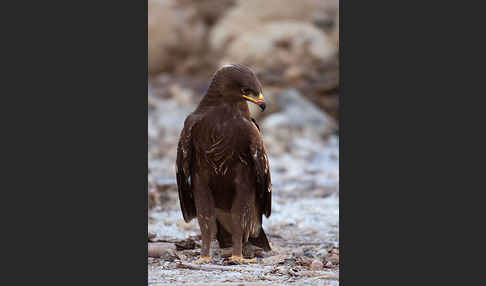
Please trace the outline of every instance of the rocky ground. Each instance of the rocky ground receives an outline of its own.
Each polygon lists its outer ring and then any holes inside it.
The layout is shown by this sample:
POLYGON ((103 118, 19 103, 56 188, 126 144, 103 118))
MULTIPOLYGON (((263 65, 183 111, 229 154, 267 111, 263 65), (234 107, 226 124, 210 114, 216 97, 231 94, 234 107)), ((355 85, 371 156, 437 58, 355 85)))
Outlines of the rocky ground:
POLYGON ((247 247, 244 252, 248 258, 257 257, 258 264, 233 266, 225 265, 225 257, 230 255, 231 249, 219 249, 217 243, 213 243, 213 263, 194 269, 191 263, 199 256, 200 246, 199 228, 196 219, 188 224, 184 222, 180 211, 174 171, 177 139, 185 118, 195 107, 200 98, 199 80, 177 80, 163 77, 164 84, 151 83, 149 98, 149 227, 149 255, 148 268, 150 285, 183 284, 229 282, 254 282, 270 284, 291 283, 298 285, 338 285, 339 269, 339 224, 338 191, 339 175, 338 170, 339 154, 335 120, 305 98, 295 89, 275 89, 268 92, 267 100, 270 114, 264 116, 255 109, 263 134, 263 138, 268 150, 273 184, 272 214, 269 219, 264 218, 263 225, 269 237, 273 250, 266 253, 255 247, 247 247))
POLYGON ((339 281, 339 171, 338 124, 339 115, 338 8, 338 0, 265 0, 148 0, 149 8, 148 23, 149 53, 148 136, 149 200, 148 277, 149 285, 338 285, 339 281), (226 257, 230 255, 232 249, 219 249, 216 241, 212 245, 213 263, 200 266, 191 263, 198 257, 201 245, 197 220, 185 224, 180 211, 175 176, 176 145, 185 118, 198 104, 215 70, 223 63, 241 63, 250 66, 263 84, 267 108, 262 114, 255 105, 250 104, 252 115, 259 123, 269 155, 273 187, 271 218, 263 218, 263 225, 273 249, 270 253, 254 247, 246 247, 243 254, 248 258, 257 258, 257 263, 248 265, 226 265, 226 257))

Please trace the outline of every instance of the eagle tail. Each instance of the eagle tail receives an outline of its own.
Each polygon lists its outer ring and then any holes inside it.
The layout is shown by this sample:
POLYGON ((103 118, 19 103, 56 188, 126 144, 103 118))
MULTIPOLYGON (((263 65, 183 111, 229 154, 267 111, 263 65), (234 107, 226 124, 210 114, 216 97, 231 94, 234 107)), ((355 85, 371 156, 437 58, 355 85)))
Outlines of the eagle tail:
MULTIPOLYGON (((218 241, 220 249, 221 248, 227 248, 232 247, 232 234, 225 230, 225 229, 222 225, 218 220, 216 220, 217 226, 217 230, 216 237, 218 241)), ((261 226, 259 234, 257 237, 251 237, 251 235, 248 239, 248 242, 256 246, 261 248, 265 251, 271 251, 271 248, 269 242, 265 233, 263 229, 261 226)))
POLYGON ((227 248, 232 246, 232 234, 225 230, 221 223, 217 220, 216 219, 217 225, 217 230, 216 237, 218 241, 220 249, 221 248, 227 248))
POLYGON ((265 233, 263 229, 263 227, 261 227, 260 230, 260 232, 258 236, 253 238, 251 237, 249 237, 249 242, 254 245, 261 248, 265 251, 271 251, 271 248, 269 242, 265 233))

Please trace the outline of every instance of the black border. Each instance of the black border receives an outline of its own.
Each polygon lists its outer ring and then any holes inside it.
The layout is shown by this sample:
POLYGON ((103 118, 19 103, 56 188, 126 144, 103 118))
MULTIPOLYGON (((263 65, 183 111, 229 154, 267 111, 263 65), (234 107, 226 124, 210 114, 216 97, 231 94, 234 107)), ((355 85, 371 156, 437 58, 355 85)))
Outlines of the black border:
POLYGON ((43 280, 51 285, 95 284, 116 285, 147 285, 147 46, 147 1, 83 1, 77 2, 22 3, 4 10, 15 17, 8 20, 10 33, 4 35, 3 43, 13 48, 5 53, 10 60, 3 86, 11 85, 11 89, 3 93, 7 100, 3 106, 12 113, 6 116, 10 133, 4 132, 3 137, 12 144, 4 149, 10 156, 1 158, 8 168, 1 181, 11 181, 11 187, 2 187, 4 204, 15 207, 7 217, 13 229, 4 228, 4 238, 11 241, 3 243, 13 254, 3 253, 10 269, 4 273, 24 285, 29 278, 36 283, 43 280), (19 266, 20 273, 14 274, 14 266, 19 266))
MULTIPOLYGON (((464 64, 477 62, 478 57, 470 51, 474 44, 451 40, 451 33, 460 38, 470 32, 474 25, 470 25, 474 8, 446 3, 428 2, 415 3, 385 1, 377 2, 340 0, 340 7, 340 268, 340 283, 348 285, 469 285, 465 281, 470 278, 461 270, 457 272, 451 260, 457 261, 455 255, 466 251, 452 250, 452 255, 446 254, 447 250, 458 245, 470 246, 469 238, 461 232, 475 215, 470 215, 470 209, 481 209, 463 201, 471 179, 471 164, 459 161, 455 158, 476 158, 477 154, 470 151, 473 140, 467 140, 465 130, 478 119, 472 119, 474 104, 463 96, 477 94, 477 90, 471 90, 474 76, 464 64), (345 57, 343 52, 344 34, 347 42, 345 57), (450 22, 449 15, 458 16, 450 22), (468 153, 458 155, 456 151, 468 153)), ((462 256, 463 261, 471 261, 462 256)))
POLYGON ((342 231, 344 222, 343 219, 343 171, 342 163, 343 157, 343 141, 344 143, 343 135, 344 97, 344 88, 343 81, 344 83, 343 75, 344 77, 343 68, 344 43, 343 32, 343 9, 342 0, 340 0, 339 3, 339 72, 339 258, 340 256, 339 265, 340 274, 339 281, 340 285, 344 285, 344 277, 345 279, 344 270, 344 251, 344 232, 342 231))
MULTIPOLYGON (((1 178, 12 186, 2 188, 5 205, 13 205, 15 209, 6 213, 5 245, 16 253, 2 253, 11 265, 20 265, 22 273, 11 278, 24 282, 28 278, 47 281, 51 284, 147 284, 147 1, 85 1, 77 3, 68 2, 21 4, 8 10, 13 15, 3 39, 9 61, 4 63, 7 73, 2 85, 11 89, 3 94, 6 127, 2 132, 6 155, 1 158, 7 167, 1 178)), ((456 11, 446 12, 445 4, 354 1, 340 0, 340 284, 359 285, 415 285, 423 281, 418 274, 428 274, 432 265, 440 264, 447 275, 433 274, 433 284, 440 284, 440 277, 450 282, 454 272, 466 279, 460 270, 467 259, 457 261, 454 254, 469 242, 451 241, 450 210, 460 206, 446 207, 461 195, 444 195, 452 185, 454 194, 459 192, 456 181, 464 171, 450 172, 468 164, 455 165, 444 160, 455 150, 470 150, 456 142, 448 149, 449 139, 462 131, 437 127, 460 126, 461 113, 472 110, 471 106, 457 108, 463 97, 451 103, 444 100, 447 96, 478 95, 477 91, 461 91, 471 85, 471 79, 463 82, 450 74, 469 70, 451 66, 450 55, 468 56, 472 51, 460 51, 451 41, 467 46, 459 35, 474 27, 459 25, 464 23, 456 11), (441 36, 442 42, 434 47, 431 41, 441 36), (437 244, 450 255, 440 254, 437 244), (348 44, 344 55, 344 33, 348 44), (456 26, 439 26, 438 22, 456 26)), ((462 62, 475 62, 475 57, 462 62)), ((460 222, 455 228, 465 228, 460 222)))

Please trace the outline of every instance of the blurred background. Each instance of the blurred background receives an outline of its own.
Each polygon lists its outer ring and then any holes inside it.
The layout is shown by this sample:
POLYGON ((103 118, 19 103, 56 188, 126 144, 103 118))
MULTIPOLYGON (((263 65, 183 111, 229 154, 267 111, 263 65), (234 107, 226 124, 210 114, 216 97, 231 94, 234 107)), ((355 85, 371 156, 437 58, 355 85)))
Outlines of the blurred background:
MULTIPOLYGON (((267 108, 262 114, 255 105, 249 104, 253 116, 259 123, 269 155, 273 187, 272 217, 263 220, 263 224, 273 247, 272 253, 253 252, 248 254, 263 258, 262 265, 310 268, 314 260, 319 270, 339 272, 338 202, 339 166, 338 132, 339 108, 339 1, 335 0, 148 0, 148 95, 149 243, 175 241, 191 238, 196 241, 194 249, 177 250, 163 257, 149 259, 149 282, 156 283, 168 278, 183 282, 205 279, 194 274, 182 275, 170 265, 175 260, 191 260, 198 252, 197 242, 199 231, 196 219, 186 225, 180 212, 175 177, 175 161, 178 138, 186 116, 195 109, 209 84, 212 75, 221 65, 231 63, 245 64, 254 70, 262 83, 267 108)), ((246 281, 243 276, 233 281, 246 281)), ((275 275, 276 281, 282 277, 275 275)), ((214 255, 225 256, 218 252, 214 255)))

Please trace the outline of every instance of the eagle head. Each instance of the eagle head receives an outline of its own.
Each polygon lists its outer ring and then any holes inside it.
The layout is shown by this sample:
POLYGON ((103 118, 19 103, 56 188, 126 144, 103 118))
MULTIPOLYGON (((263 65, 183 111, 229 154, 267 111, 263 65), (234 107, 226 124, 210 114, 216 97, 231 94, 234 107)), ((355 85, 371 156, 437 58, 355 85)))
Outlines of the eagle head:
POLYGON ((225 65, 216 71, 207 93, 208 96, 216 96, 221 100, 233 102, 240 101, 245 101, 245 100, 258 105, 263 112, 266 106, 262 92, 262 86, 255 74, 251 69, 243 65, 237 64, 231 64, 229 65, 225 65))

